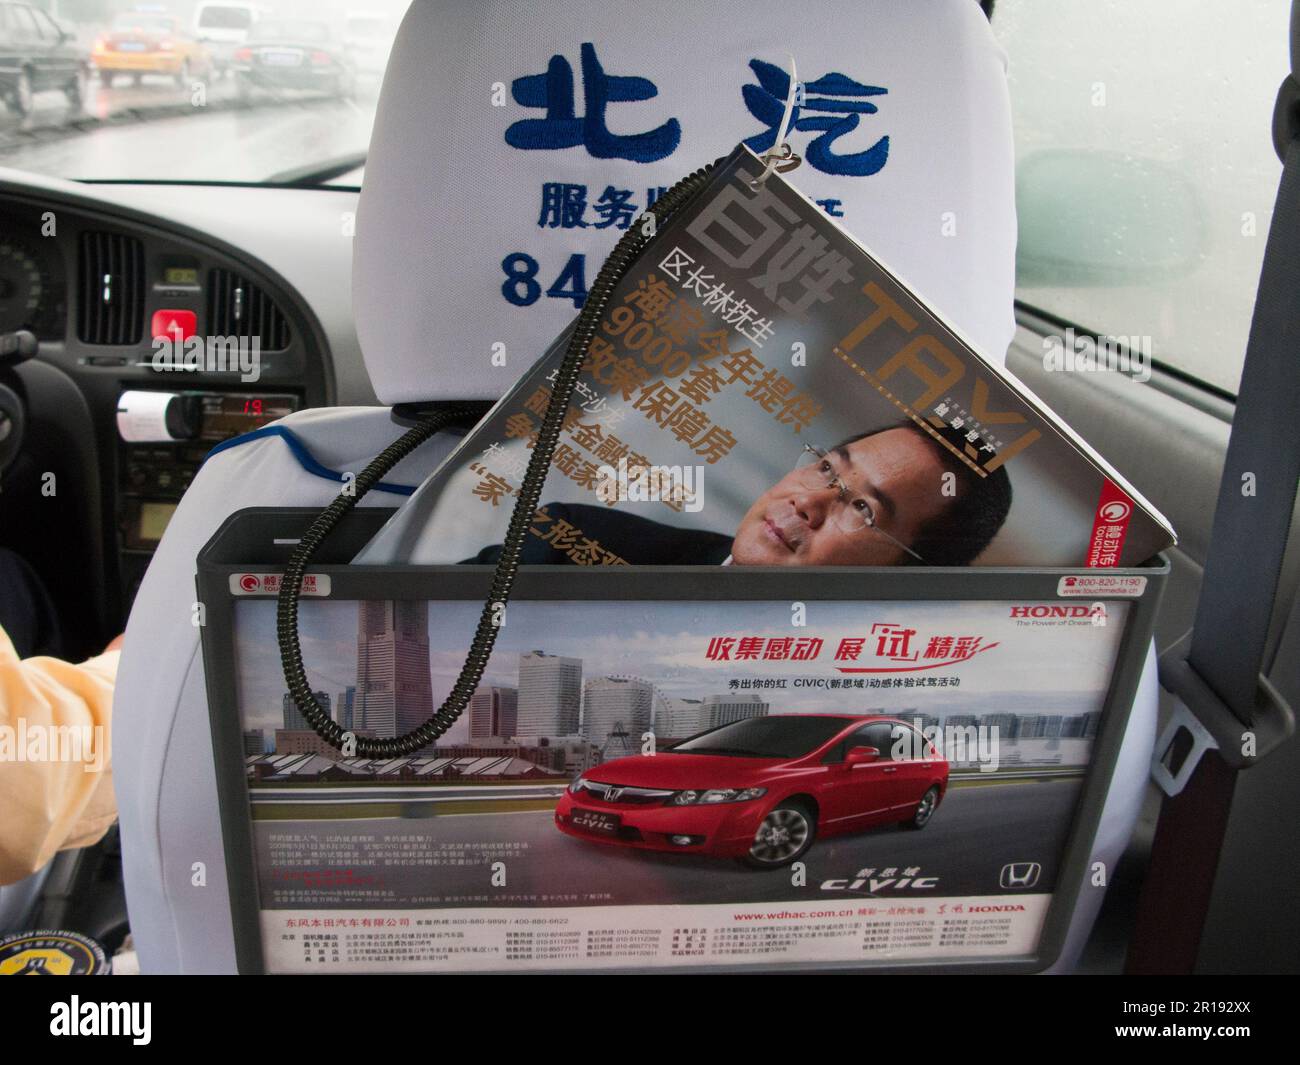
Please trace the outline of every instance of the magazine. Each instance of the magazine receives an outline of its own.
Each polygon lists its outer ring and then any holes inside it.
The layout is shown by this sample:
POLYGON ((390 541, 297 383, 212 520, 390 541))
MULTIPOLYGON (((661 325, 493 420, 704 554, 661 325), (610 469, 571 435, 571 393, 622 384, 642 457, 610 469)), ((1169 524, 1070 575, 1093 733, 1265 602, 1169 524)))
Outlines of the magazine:
MULTIPOLYGON (((982 355, 934 308, 777 172, 757 183, 765 164, 743 144, 717 169, 709 185, 663 224, 615 290, 588 352, 524 547, 523 563, 756 565, 1125 566, 1140 564, 1175 541, 1170 524, 1097 454, 1000 365, 982 355)), ((480 422, 358 556, 357 563, 494 563, 569 340, 570 326, 480 422)))

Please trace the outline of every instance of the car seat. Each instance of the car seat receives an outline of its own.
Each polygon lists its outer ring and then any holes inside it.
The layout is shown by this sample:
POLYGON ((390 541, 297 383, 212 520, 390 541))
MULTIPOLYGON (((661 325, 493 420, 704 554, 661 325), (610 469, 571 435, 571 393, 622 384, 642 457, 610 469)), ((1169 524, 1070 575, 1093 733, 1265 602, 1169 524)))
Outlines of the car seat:
MULTIPOLYGON (((613 0, 536 5, 517 0, 414 0, 398 32, 381 90, 357 217, 353 280, 355 320, 369 377, 381 403, 497 399, 575 316, 575 296, 650 197, 744 140, 760 152, 771 144, 786 94, 788 53, 795 57, 806 98, 789 140, 805 161, 790 179, 940 309, 989 356, 1001 361, 1013 333, 1015 221, 1012 142, 1005 58, 975 0, 823 0, 809 9, 772 0, 681 5, 613 0)), ((114 747, 129 914, 143 972, 231 972, 235 958, 200 646, 192 615, 196 555, 230 513, 251 506, 324 507, 337 495, 341 473, 356 472, 402 432, 387 407, 304 410, 211 456, 184 497, 155 554, 130 616, 115 703, 114 747)), ((1148 669, 1094 850, 1100 860, 1116 861, 1137 817, 1154 733, 1155 675, 1148 669)), ((444 432, 401 462, 385 481, 416 486, 451 449, 457 437, 444 432)), ((1085 886, 1062 967, 1081 949, 1102 894, 1085 886)), ((403 497, 376 491, 359 505, 396 505, 403 497)))

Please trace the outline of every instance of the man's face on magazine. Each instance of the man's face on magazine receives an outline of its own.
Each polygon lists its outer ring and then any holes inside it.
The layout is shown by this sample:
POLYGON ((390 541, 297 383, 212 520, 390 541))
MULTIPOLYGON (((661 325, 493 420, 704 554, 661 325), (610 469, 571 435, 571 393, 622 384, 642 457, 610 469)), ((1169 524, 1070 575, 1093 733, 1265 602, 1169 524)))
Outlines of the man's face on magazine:
MULTIPOLYGON (((909 558, 890 538, 869 527, 846 532, 842 518, 846 505, 834 488, 811 489, 794 469, 756 500, 740 523, 732 548, 733 563, 745 565, 897 565, 909 558)), ((892 429, 852 442, 836 460, 852 498, 866 499, 874 513, 878 527, 909 546, 927 522, 939 515, 953 500, 941 494, 942 478, 947 469, 933 447, 917 433, 907 429, 892 429)))

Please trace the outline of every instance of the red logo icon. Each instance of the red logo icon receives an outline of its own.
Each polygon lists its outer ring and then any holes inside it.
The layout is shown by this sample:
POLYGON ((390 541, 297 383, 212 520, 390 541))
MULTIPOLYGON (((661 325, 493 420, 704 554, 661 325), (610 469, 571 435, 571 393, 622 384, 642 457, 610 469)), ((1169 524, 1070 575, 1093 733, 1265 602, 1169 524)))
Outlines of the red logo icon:
POLYGON ((1104 504, 1099 510, 1099 517, 1104 521, 1112 523, 1121 523, 1126 521, 1131 513, 1131 507, 1128 503, 1118 500, 1113 500, 1104 504))

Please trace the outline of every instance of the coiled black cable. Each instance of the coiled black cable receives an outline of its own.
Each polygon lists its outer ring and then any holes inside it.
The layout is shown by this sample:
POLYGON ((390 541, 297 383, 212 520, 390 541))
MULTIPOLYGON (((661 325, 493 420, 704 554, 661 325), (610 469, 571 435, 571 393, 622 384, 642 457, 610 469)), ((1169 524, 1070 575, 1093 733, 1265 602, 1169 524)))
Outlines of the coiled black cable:
MULTIPOLYGON (((653 227, 644 226, 644 215, 630 226, 603 264, 575 324, 513 509, 490 589, 464 665, 446 701, 426 722, 404 735, 388 739, 353 736, 352 750, 357 757, 380 758, 411 754, 442 737, 462 714, 483 675, 496 640, 500 614, 509 598, 517 572, 525 536, 536 511, 573 392, 599 322, 616 287, 662 224, 704 187, 713 171, 725 160, 721 158, 683 178, 647 209, 654 217, 653 227)), ((348 734, 317 702, 307 679, 298 633, 298 607, 303 579, 310 559, 337 523, 393 466, 444 427, 463 422, 477 413, 471 408, 450 407, 435 412, 388 447, 315 520, 299 542, 285 568, 277 605, 277 634, 285 680, 292 699, 317 735, 342 751, 348 734)))

